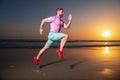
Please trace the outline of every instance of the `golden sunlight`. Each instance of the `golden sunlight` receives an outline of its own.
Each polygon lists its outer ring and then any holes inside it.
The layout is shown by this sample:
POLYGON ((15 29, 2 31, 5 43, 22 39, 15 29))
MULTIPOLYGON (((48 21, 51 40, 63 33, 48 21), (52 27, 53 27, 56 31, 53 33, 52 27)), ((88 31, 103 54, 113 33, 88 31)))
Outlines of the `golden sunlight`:
POLYGON ((104 70, 100 72, 102 75, 107 76, 112 76, 114 73, 115 72, 111 70, 113 69, 105 68, 104 70))
POLYGON ((109 47, 105 47, 105 54, 108 54, 109 52, 109 47))
POLYGON ((110 37, 110 32, 106 31, 104 31, 103 34, 104 37, 110 37))

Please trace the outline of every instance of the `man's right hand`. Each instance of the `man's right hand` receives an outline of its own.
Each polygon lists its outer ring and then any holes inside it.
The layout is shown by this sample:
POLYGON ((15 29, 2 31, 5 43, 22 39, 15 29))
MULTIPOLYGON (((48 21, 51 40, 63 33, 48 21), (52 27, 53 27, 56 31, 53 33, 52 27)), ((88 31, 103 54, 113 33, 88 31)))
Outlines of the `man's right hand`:
POLYGON ((71 21, 72 20, 72 16, 71 12, 68 16, 68 20, 71 21))
POLYGON ((40 29, 40 35, 42 35, 43 31, 43 29, 40 29))

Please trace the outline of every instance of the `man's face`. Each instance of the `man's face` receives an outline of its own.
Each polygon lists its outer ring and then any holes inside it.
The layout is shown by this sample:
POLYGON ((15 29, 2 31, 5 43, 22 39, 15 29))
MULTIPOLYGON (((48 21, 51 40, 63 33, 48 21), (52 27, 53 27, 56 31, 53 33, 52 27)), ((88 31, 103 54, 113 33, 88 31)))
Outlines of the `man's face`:
POLYGON ((60 17, 63 17, 64 13, 64 11, 63 10, 59 10, 58 12, 57 10, 57 15, 58 13, 60 17))

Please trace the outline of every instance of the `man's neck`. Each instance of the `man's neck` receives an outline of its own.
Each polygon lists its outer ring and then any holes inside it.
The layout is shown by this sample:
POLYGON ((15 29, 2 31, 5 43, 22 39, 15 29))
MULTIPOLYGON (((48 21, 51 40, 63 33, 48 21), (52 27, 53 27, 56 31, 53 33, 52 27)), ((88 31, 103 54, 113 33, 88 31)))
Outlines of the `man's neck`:
POLYGON ((61 18, 61 16, 60 15, 56 15, 56 17, 61 18))

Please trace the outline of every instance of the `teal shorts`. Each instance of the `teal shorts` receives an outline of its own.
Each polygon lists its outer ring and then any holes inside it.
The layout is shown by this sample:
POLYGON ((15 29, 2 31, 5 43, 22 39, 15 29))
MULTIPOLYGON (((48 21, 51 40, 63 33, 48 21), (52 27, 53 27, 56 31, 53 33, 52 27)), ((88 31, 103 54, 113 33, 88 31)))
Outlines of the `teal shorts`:
POLYGON ((51 46, 52 45, 54 41, 61 40, 63 38, 64 34, 62 33, 60 33, 50 32, 48 36, 48 40, 45 45, 47 46, 51 46))

